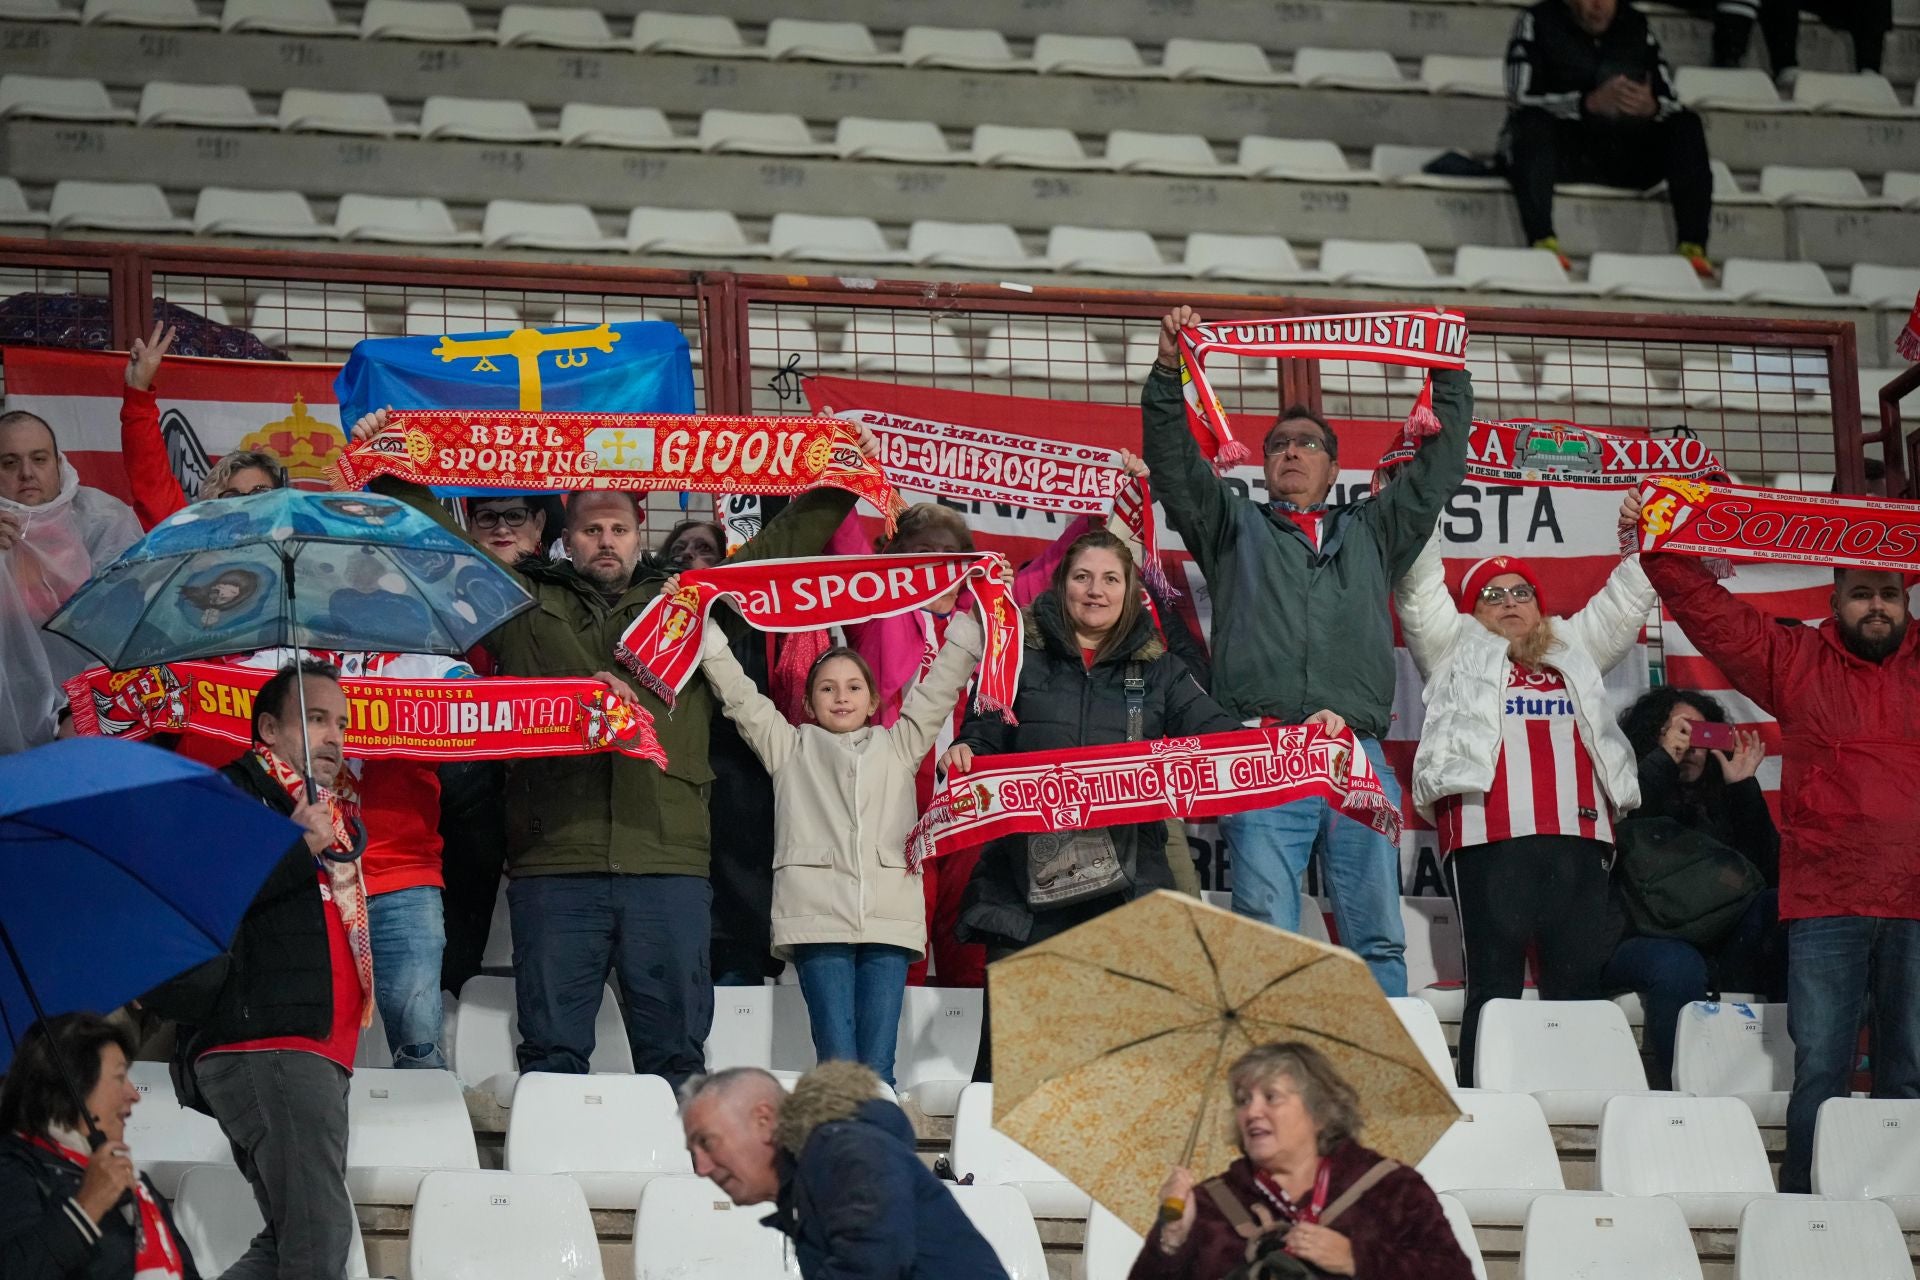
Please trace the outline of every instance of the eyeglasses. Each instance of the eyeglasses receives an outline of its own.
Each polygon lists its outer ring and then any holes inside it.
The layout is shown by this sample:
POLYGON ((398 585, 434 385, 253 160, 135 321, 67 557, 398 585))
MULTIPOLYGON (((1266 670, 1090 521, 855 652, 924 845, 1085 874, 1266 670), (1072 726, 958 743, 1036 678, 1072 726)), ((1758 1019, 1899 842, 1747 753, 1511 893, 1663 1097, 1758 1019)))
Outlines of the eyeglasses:
POLYGON ((507 528, 516 529, 525 525, 532 513, 529 508, 521 507, 501 510, 483 510, 473 514, 471 522, 478 529, 491 530, 504 524, 507 528))
POLYGON ((1515 603, 1522 604, 1534 601, 1536 597, 1535 589, 1531 585, 1520 584, 1509 587, 1484 587, 1479 594, 1479 602, 1488 605, 1500 605, 1510 600, 1515 603))
POLYGON ((1265 444, 1265 456, 1270 457, 1278 456, 1291 448, 1312 456, 1326 450, 1326 443, 1320 436, 1313 434, 1298 434, 1296 435, 1275 435, 1268 438, 1265 444))

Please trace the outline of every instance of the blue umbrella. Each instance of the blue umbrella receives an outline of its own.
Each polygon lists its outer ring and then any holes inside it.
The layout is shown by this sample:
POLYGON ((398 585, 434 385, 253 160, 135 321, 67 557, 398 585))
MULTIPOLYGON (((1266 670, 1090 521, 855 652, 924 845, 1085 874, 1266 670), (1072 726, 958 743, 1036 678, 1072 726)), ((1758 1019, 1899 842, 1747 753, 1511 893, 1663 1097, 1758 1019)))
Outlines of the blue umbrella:
POLYGON ((366 493, 316 493, 289 488, 191 505, 169 517, 73 595, 45 626, 94 653, 111 669, 120 670, 277 647, 463 654, 500 623, 533 605, 532 599, 496 561, 402 502, 366 493))
POLYGON ((29 1023, 53 1013, 110 1010, 226 951, 244 913, 272 869, 302 835, 302 829, 239 790, 208 767, 151 746, 89 736, 54 743, 0 759, 0 947, 7 957, 0 965, 0 1072, 29 1023))

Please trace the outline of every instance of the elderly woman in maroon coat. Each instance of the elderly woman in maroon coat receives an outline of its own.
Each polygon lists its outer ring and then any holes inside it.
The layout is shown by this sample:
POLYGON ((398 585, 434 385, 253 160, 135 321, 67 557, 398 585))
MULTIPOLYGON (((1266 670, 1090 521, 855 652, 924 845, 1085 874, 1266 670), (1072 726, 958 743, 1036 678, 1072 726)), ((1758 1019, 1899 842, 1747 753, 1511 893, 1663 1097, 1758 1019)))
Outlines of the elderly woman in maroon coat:
POLYGON ((1472 1280, 1472 1271, 1435 1194, 1421 1176, 1358 1143, 1361 1121, 1355 1092, 1319 1051, 1304 1043, 1290 1042, 1258 1047, 1237 1060, 1228 1073, 1241 1156, 1220 1176, 1197 1185, 1190 1171, 1175 1167, 1162 1190, 1163 1202, 1184 1202, 1183 1216, 1153 1228, 1130 1274, 1130 1280, 1220 1280, 1271 1253, 1283 1252, 1308 1265, 1302 1272, 1286 1266, 1253 1269, 1254 1276, 1327 1275, 1367 1280, 1472 1280))

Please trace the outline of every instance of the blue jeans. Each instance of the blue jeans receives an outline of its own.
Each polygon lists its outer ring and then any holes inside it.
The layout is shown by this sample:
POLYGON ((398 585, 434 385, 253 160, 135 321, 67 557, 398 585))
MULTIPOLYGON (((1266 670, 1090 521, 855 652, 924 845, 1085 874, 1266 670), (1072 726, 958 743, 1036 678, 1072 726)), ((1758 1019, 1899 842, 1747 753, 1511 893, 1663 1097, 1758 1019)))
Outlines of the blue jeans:
POLYGON ((849 1059, 860 1061, 892 1086, 898 1028, 911 953, 901 947, 879 944, 826 943, 795 946, 796 973, 806 1002, 816 1054, 820 1060, 849 1059))
POLYGON ((375 995, 395 1068, 445 1069, 446 1065, 442 1050, 443 1018, 441 971, 445 941, 442 893, 438 887, 420 886, 369 897, 367 904, 370 934, 374 957, 375 995))
POLYGON ((1808 1192, 1817 1109, 1828 1099, 1848 1096, 1857 1057, 1860 1026, 1871 1016, 1869 1057, 1875 1098, 1920 1098, 1920 920, 1865 917, 1825 917, 1790 920, 1788 928, 1789 1030, 1795 1044, 1795 1073, 1787 1120, 1787 1147, 1780 1175, 1782 1192, 1808 1192))
POLYGON ((617 977, 636 1073, 662 1075, 675 1086, 704 1069, 703 1045, 713 1019, 713 989, 709 976, 710 882, 702 876, 582 874, 519 876, 509 881, 508 900, 514 945, 519 1070, 586 1074, 595 1042, 595 1019, 609 973, 617 977))
MULTIPOLYGON (((1316 849, 1320 852, 1324 879, 1331 899, 1341 943, 1365 960, 1376 981, 1390 998, 1407 995, 1404 928, 1400 913, 1400 852, 1391 840, 1318 798, 1267 809, 1220 816, 1219 824, 1231 850, 1231 885, 1234 911, 1298 933, 1302 882, 1316 849)), ((1393 804, 1400 804, 1400 790, 1377 739, 1364 738, 1361 745, 1393 804)))

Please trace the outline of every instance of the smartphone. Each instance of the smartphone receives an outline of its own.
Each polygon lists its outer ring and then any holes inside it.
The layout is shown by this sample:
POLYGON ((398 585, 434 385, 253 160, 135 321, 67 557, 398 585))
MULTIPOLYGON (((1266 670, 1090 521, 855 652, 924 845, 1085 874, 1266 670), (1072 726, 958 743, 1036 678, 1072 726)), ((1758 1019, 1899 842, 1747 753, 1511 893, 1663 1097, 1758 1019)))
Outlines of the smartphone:
POLYGON ((1735 731, 1732 725, 1707 721, 1694 721, 1690 728, 1689 742, 1692 747, 1717 750, 1732 750, 1735 745, 1735 731))

